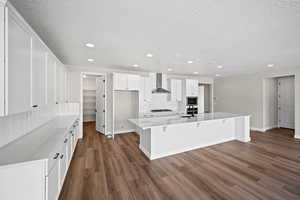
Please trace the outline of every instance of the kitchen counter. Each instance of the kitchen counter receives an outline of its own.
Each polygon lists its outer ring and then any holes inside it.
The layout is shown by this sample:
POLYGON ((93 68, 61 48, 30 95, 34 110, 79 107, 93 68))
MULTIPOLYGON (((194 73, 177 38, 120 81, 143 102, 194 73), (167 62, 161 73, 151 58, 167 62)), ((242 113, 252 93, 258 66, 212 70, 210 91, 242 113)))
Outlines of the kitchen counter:
POLYGON ((137 131, 140 137, 140 142, 139 149, 151 160, 192 150, 234 140, 238 140, 242 142, 250 142, 250 115, 243 115, 227 113, 218 113, 211 113, 199 114, 194 117, 188 118, 184 118, 180 115, 157 117, 130 119, 129 121, 136 126, 137 131))
POLYGON ((60 145, 59 141, 63 139, 76 120, 79 118, 75 115, 67 115, 65 116, 59 116, 50 121, 20 138, 0 148, 0 167, 6 165, 14 164, 32 161, 46 159, 49 157, 49 152, 51 152, 51 149, 55 149, 55 145, 60 145))
POLYGON ((158 126, 163 126, 176 124, 191 123, 214 120, 225 119, 240 117, 249 116, 247 115, 243 115, 228 113, 217 112, 215 113, 206 113, 195 115, 195 117, 188 118, 184 118, 180 115, 178 114, 174 114, 169 116, 149 117, 142 117, 135 119, 129 119, 129 121, 138 127, 144 130, 150 128, 158 126))

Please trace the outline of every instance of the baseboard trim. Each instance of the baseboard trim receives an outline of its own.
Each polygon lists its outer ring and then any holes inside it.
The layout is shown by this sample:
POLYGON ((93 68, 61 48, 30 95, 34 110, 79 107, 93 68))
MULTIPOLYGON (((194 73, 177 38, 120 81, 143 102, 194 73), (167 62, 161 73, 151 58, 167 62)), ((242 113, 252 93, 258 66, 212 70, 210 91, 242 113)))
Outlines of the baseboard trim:
POLYGON ((266 130, 261 128, 251 127, 250 130, 252 131, 265 132, 266 130))
POLYGON ((115 131, 114 134, 123 134, 127 133, 136 132, 136 130, 134 129, 128 129, 130 130, 125 130, 115 131))

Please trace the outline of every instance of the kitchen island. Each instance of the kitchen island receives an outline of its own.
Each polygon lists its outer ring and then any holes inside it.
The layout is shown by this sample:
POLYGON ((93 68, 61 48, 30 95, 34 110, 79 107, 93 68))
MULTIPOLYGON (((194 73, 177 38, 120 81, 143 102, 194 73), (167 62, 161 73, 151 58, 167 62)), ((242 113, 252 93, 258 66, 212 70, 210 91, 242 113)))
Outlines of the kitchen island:
POLYGON ((234 140, 238 140, 244 142, 250 142, 250 115, 240 115, 228 113, 217 113, 211 113, 199 114, 194 117, 186 118, 180 115, 177 115, 165 117, 158 117, 144 118, 130 119, 128 120, 137 127, 137 131, 140 137, 140 142, 139 149, 151 160, 204 147, 234 140))

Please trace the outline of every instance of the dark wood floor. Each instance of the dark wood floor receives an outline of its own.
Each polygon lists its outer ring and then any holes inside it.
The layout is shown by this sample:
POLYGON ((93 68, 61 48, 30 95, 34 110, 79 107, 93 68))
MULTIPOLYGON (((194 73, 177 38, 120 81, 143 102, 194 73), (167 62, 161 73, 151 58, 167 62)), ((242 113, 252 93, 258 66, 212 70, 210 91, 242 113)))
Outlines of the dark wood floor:
POLYGON ((173 199, 188 200, 193 199, 208 200, 212 199, 229 200, 239 199, 244 200, 259 200, 300 199, 300 141, 292 138, 293 132, 286 129, 277 129, 263 133, 251 132, 252 143, 244 143, 233 141, 156 160, 150 162, 138 149, 139 138, 132 133, 115 136, 115 140, 108 140, 102 135, 96 133, 94 123, 84 125, 84 139, 79 142, 66 179, 61 195, 60 200, 87 200, 114 199, 118 200, 127 199, 150 200, 163 199, 173 199))

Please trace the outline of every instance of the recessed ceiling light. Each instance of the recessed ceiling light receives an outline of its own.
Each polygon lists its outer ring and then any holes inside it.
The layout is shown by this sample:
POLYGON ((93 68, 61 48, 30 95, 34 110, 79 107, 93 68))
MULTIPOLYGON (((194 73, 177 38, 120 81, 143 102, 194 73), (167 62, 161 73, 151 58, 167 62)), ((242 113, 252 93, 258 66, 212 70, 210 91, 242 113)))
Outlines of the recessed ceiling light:
POLYGON ((133 67, 139 67, 139 65, 138 64, 134 64, 133 67))
POLYGON ((87 60, 90 62, 94 62, 94 59, 91 58, 87 60))
POLYGON ((86 47, 93 48, 95 47, 95 45, 91 43, 87 43, 86 46, 86 47))
POLYGON ((153 57, 153 54, 149 53, 145 55, 150 58, 153 57))
POLYGON ((217 77, 218 77, 222 76, 219 74, 214 75, 217 77))
POLYGON ((274 64, 268 64, 268 67, 272 68, 273 66, 274 68, 274 64))
POLYGON ((194 72, 194 74, 199 74, 199 72, 194 72))
POLYGON ((173 71, 173 69, 171 68, 166 69, 170 72, 171 71, 173 71))
POLYGON ((84 73, 82 77, 85 78, 87 77, 84 73))
POLYGON ((194 62, 190 60, 186 62, 189 64, 192 64, 194 62))
POLYGON ((216 67, 219 69, 223 69, 223 67, 224 66, 220 65, 216 67))

